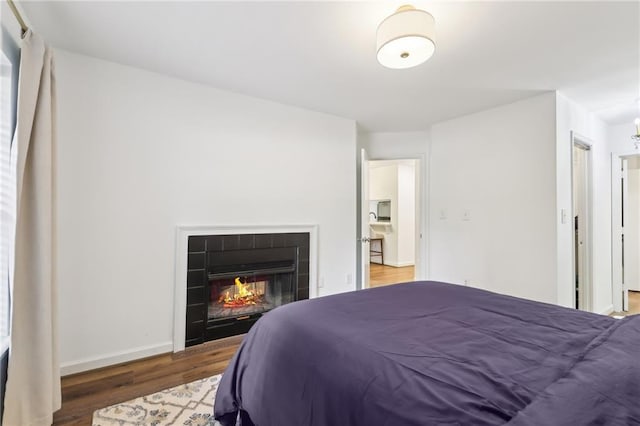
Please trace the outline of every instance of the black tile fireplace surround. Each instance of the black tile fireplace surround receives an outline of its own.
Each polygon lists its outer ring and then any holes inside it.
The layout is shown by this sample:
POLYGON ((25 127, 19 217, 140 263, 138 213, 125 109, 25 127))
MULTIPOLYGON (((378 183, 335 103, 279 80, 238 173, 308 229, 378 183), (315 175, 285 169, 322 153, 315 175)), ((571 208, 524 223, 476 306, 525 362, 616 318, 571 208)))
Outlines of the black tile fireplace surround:
POLYGON ((187 294, 185 346, 189 347, 207 341, 244 333, 266 312, 280 305, 309 298, 309 263, 310 233, 278 233, 188 236, 187 294))

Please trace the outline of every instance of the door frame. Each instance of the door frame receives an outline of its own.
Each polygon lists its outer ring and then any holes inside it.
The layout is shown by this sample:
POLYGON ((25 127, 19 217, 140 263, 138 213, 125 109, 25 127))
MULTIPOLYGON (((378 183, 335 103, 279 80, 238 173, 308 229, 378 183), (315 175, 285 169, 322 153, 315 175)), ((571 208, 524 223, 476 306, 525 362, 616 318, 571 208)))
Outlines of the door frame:
POLYGON ((619 218, 622 212, 622 198, 616 194, 620 191, 621 167, 621 162, 626 157, 640 156, 640 151, 631 147, 630 149, 611 153, 611 237, 612 245, 611 260, 612 266, 611 270, 613 311, 618 312, 623 312, 624 305, 623 301, 625 288, 623 284, 622 255, 622 249, 621 242, 618 237, 620 221, 615 218, 619 218))
MULTIPOLYGON (((425 235, 428 223, 427 194, 428 185, 426 185, 426 154, 409 155, 385 156, 384 158, 372 157, 367 160, 372 161, 384 161, 415 160, 415 231, 416 235, 415 242, 415 260, 414 277, 415 281, 427 279, 429 269, 428 260, 428 240, 425 235)), ((358 226, 357 244, 358 266, 359 264, 357 289, 363 289, 365 282, 364 272, 362 269, 363 260, 361 256, 368 256, 369 252, 362 249, 364 245, 361 243, 362 233, 362 226, 358 226)), ((365 210, 368 216, 369 206, 363 203, 362 189, 360 184, 358 197, 359 205, 358 214, 358 218, 362 218, 365 210)), ((358 183, 360 183, 361 169, 358 169, 358 183)), ((362 167, 361 163, 358 167, 362 167)))
POLYGON ((357 290, 370 287, 370 254, 369 199, 369 181, 370 169, 369 165, 370 161, 368 153, 365 148, 361 148, 360 153, 360 172, 359 170, 360 184, 358 190, 360 203, 357 245, 358 249, 358 274, 359 279, 356 285, 357 290))
POLYGON ((571 212, 572 242, 571 246, 572 258, 572 269, 571 291, 573 303, 572 307, 576 307, 576 293, 575 289, 576 265, 576 235, 574 227, 574 219, 575 215, 574 208, 574 147, 585 150, 586 154, 586 179, 585 183, 586 187, 586 198, 585 202, 586 208, 586 227, 585 225, 586 234, 583 242, 585 247, 584 252, 584 299, 584 306, 580 309, 591 312, 593 308, 593 246, 592 242, 593 238, 593 153, 593 141, 573 131, 571 131, 571 212))

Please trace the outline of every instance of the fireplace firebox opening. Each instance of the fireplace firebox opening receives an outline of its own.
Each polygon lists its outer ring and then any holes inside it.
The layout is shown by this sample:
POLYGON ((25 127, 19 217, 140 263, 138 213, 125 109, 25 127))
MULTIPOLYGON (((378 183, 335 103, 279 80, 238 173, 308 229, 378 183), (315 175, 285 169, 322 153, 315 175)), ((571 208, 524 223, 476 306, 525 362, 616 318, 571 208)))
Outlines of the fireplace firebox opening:
POLYGON ((279 306, 309 297, 309 233, 280 233, 276 234, 247 234, 188 236, 187 298, 185 346, 192 346, 207 341, 244 333, 265 313, 279 306))

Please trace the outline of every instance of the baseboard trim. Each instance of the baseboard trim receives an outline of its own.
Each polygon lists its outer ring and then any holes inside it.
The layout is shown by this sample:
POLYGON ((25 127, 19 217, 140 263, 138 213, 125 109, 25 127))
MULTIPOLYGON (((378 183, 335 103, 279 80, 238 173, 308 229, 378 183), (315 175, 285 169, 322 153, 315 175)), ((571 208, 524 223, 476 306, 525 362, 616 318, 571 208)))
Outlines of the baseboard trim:
MULTIPOLYGON (((399 267, 415 266, 414 262, 388 262, 388 261, 384 263, 384 266, 399 267)), ((377 262, 371 261, 370 263, 380 264, 381 263, 377 262)))
POLYGON ((602 315, 609 315, 614 312, 614 308, 613 305, 610 305, 605 308, 605 309, 598 313, 602 315))
POLYGON ((60 369, 61 375, 64 376, 83 372, 135 360, 171 352, 173 351, 173 342, 167 342, 162 344, 139 347, 132 350, 118 352, 109 354, 104 356, 89 358, 63 363, 61 364, 60 369))

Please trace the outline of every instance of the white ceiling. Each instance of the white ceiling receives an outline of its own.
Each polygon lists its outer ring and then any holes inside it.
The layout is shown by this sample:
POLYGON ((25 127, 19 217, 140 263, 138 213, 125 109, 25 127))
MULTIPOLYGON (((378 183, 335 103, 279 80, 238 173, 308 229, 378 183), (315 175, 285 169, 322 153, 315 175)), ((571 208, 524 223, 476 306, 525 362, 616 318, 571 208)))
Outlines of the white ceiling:
POLYGON ((421 66, 406 70, 389 70, 379 65, 375 58, 375 33, 378 23, 402 3, 398 2, 170 2, 162 1, 128 2, 28 1, 21 5, 30 22, 53 46, 237 92, 357 120, 363 128, 372 131, 406 131, 426 129, 430 124, 551 90, 560 90, 613 125, 631 121, 639 114, 640 81, 640 2, 432 2, 418 1, 413 4, 432 13, 436 19, 437 45, 435 56, 421 66))

